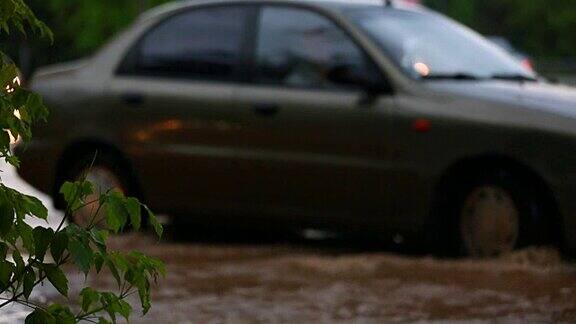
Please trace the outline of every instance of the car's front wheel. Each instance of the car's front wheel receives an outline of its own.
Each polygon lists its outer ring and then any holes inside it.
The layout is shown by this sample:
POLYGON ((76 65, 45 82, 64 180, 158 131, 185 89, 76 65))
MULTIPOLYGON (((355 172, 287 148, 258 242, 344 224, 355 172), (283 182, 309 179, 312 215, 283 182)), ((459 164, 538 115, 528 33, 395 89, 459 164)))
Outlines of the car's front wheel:
POLYGON ((453 186, 442 214, 449 219, 442 230, 445 243, 452 255, 456 255, 483 258, 496 257, 510 252, 516 249, 531 246, 547 245, 552 243, 551 220, 546 218, 551 216, 546 211, 545 197, 536 185, 527 179, 499 169, 493 169, 489 172, 475 172, 460 180, 458 186, 453 186))
POLYGON ((460 233, 461 241, 461 248, 467 255, 477 257, 489 257, 496 256, 513 251, 517 245, 520 232, 520 211, 510 192, 500 186, 499 185, 480 185, 472 189, 464 200, 460 210, 460 225, 458 229, 460 233))

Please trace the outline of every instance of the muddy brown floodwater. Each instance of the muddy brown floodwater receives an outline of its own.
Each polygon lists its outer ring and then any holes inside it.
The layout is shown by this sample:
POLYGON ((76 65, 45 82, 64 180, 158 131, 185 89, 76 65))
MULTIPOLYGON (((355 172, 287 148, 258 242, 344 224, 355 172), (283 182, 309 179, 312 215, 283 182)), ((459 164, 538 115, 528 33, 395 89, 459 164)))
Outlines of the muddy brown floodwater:
MULTIPOLYGON (((316 247, 308 244, 250 244, 165 241, 159 244, 152 237, 133 234, 113 239, 113 247, 129 250, 140 249, 167 262, 168 275, 155 290, 152 311, 145 317, 135 316, 132 323, 351 323, 426 322, 494 322, 505 323, 534 322, 538 323, 561 322, 576 323, 576 265, 563 262, 555 250, 539 249, 528 249, 494 260, 440 260, 429 257, 400 256, 382 252, 347 251, 339 247, 316 247)), ((114 289, 110 277, 90 278, 89 282, 103 288, 114 289)), ((80 275, 75 285, 81 284, 80 275)))
MULTIPOLYGON (((134 316, 133 323, 359 323, 422 322, 553 323, 557 322, 576 323, 576 264, 563 262, 556 251, 544 249, 528 249, 491 261, 465 260, 442 260, 420 256, 403 256, 362 248, 349 248, 350 242, 317 245, 313 242, 235 242, 226 238, 222 243, 213 240, 189 241, 197 235, 184 228, 186 240, 175 241, 168 238, 159 243, 151 236, 131 234, 111 239, 115 249, 143 251, 166 261, 168 274, 154 292, 152 311, 145 317, 134 316)), ((12 169, 0 163, 3 183, 29 194, 38 195, 47 206, 51 206, 50 199, 22 182, 12 169)), ((22 323, 29 309, 16 305, 0 309, 0 323, 22 323)), ((62 301, 50 284, 44 284, 32 298, 41 303, 57 300, 62 301)), ((111 276, 105 276, 89 277, 88 283, 103 289, 114 290, 111 276)), ((78 291, 84 284, 84 277, 76 271, 71 271, 71 289, 78 291)), ((58 224, 61 216, 60 212, 50 209, 50 225, 58 224)), ((220 240, 228 235, 220 235, 220 240)))

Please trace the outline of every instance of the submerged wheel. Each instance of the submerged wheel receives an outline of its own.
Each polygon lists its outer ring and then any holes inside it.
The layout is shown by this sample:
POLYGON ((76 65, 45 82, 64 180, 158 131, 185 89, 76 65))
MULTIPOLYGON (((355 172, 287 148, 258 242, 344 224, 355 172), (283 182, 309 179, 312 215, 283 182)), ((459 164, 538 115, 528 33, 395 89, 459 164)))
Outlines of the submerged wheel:
POLYGON ((554 235, 551 216, 542 191, 526 177, 519 177, 498 168, 490 168, 484 171, 470 172, 458 178, 446 193, 445 198, 437 210, 440 220, 440 229, 443 254, 458 256, 468 256, 478 258, 489 258, 508 253, 516 249, 531 246, 541 246, 555 244, 554 235))
POLYGON ((460 212, 460 234, 462 238, 463 247, 467 255, 477 257, 492 257, 513 251, 517 244, 520 230, 520 213, 513 199, 511 194, 504 189, 494 185, 484 185, 476 188, 471 191, 466 198, 460 212))

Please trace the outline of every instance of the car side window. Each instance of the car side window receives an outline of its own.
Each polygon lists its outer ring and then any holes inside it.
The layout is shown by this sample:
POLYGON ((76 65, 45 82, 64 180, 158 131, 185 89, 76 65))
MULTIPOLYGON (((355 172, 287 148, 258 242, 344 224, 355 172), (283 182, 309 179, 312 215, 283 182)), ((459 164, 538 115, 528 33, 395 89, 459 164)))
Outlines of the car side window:
POLYGON ((158 76, 180 77, 203 80, 212 80, 225 81, 232 80, 241 58, 242 44, 249 10, 247 6, 221 6, 196 9, 173 16, 158 25, 142 38, 136 48, 136 53, 132 53, 132 66, 128 69, 128 73, 158 76))
POLYGON ((377 73, 368 68, 368 61, 364 53, 349 37, 344 31, 326 17, 306 9, 290 7, 268 6, 261 9, 255 56, 255 81, 262 84, 283 85, 292 87, 328 89, 333 88, 361 88, 360 82, 356 83, 352 77, 345 76, 346 82, 340 82, 345 74, 351 74, 368 78, 374 78, 377 73))

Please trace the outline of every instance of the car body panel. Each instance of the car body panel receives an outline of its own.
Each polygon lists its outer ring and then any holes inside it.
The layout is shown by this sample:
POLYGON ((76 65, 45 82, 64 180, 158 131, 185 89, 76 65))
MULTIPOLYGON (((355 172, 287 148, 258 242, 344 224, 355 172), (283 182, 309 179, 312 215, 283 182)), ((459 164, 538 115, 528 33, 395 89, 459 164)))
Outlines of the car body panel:
POLYGON ((393 155, 392 144, 389 139, 392 120, 393 98, 384 96, 376 102, 361 104, 362 94, 353 92, 335 92, 319 90, 289 89, 261 86, 241 86, 236 99, 244 112, 243 127, 239 149, 244 154, 239 160, 245 188, 244 198, 252 203, 287 210, 299 210, 303 217, 309 218, 315 215, 323 219, 327 217, 335 223, 380 221, 384 218, 390 219, 391 190, 388 179, 392 170, 393 155), (253 113, 253 106, 263 103, 271 103, 278 106, 277 116, 269 117, 253 113))
POLYGON ((239 125, 239 113, 232 101, 233 85, 197 83, 193 82, 125 77, 120 77, 111 82, 108 96, 111 100, 108 113, 114 115, 111 127, 119 131, 121 147, 131 161, 140 181, 147 184, 142 190, 152 205, 164 210, 189 210, 193 207, 206 208, 219 204, 213 200, 218 197, 227 201, 233 201, 238 190, 237 173, 235 167, 236 150, 239 125), (127 104, 124 96, 144 94, 141 104, 127 104), (166 185, 166 178, 172 179, 170 185, 166 185))

